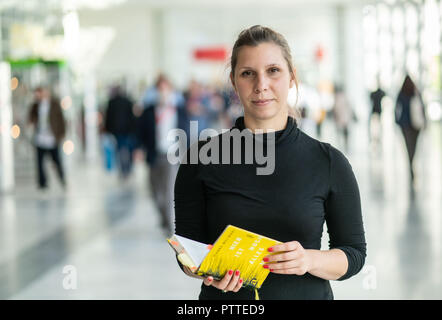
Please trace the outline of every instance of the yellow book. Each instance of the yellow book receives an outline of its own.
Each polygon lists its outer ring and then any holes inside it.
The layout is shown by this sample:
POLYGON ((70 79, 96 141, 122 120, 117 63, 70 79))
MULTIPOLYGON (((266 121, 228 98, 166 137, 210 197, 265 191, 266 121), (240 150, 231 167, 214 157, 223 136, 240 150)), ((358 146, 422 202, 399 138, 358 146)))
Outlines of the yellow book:
POLYGON ((266 250, 270 247, 281 242, 234 226, 228 225, 213 245, 213 247, 176 235, 167 240, 178 254, 178 258, 182 264, 188 266, 195 274, 206 277, 211 275, 216 279, 222 279, 228 270, 240 270, 240 276, 243 280, 243 286, 259 289, 262 285, 269 273, 268 269, 263 268, 263 257, 271 254, 266 250))

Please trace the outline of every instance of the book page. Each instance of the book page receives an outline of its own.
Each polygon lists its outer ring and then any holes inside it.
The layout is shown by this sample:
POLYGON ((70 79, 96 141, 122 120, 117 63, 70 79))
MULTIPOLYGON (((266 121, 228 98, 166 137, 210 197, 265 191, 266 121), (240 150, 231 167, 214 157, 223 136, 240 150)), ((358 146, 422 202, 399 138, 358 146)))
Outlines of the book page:
POLYGON ((210 250, 208 245, 200 242, 196 241, 177 235, 175 235, 176 238, 186 251, 195 264, 197 266, 201 266, 200 265, 210 250))

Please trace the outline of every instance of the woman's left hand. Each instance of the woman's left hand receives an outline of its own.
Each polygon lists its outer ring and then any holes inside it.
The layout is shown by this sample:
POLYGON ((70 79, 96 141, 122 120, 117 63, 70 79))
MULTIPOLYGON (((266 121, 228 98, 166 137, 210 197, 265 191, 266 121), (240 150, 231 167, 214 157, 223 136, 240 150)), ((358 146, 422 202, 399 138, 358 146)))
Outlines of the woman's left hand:
POLYGON ((264 263, 263 267, 270 270, 272 273, 283 274, 288 274, 303 275, 310 270, 312 264, 311 257, 308 250, 304 249, 298 241, 293 241, 271 246, 267 251, 274 253, 263 258, 264 263))

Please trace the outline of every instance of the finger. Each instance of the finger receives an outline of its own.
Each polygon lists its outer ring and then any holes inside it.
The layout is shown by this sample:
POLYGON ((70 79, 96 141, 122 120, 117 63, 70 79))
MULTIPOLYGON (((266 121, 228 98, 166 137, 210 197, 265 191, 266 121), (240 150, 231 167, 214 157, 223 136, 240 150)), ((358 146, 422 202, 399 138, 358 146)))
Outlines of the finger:
POLYGON ((238 292, 241 288, 243 284, 243 279, 240 278, 235 287, 232 291, 234 292, 238 292))
POLYGON ((278 244, 268 248, 268 251, 271 252, 277 252, 292 251, 297 249, 301 246, 299 242, 297 241, 290 241, 292 242, 281 243, 283 244, 278 244))
POLYGON ((218 289, 225 290, 225 289, 229 283, 233 275, 233 270, 228 270, 223 278, 223 279, 218 282, 217 287, 218 289))
POLYGON ((215 281, 214 280, 212 276, 210 276, 206 278, 205 277, 204 281, 203 281, 206 286, 208 286, 213 285, 215 281))
POLYGON ((307 272, 304 269, 297 267, 293 268, 285 269, 271 269, 271 272, 277 274, 292 274, 299 275, 303 275, 307 272))
POLYGON ((183 269, 184 273, 187 273, 185 274, 190 275, 190 269, 186 266, 183 265, 183 269))
POLYGON ((183 266, 184 272, 188 275, 195 275, 194 271, 193 273, 192 271, 189 267, 185 266, 183 266))
POLYGON ((240 271, 238 270, 236 270, 231 278, 230 282, 229 283, 224 290, 227 291, 233 291, 233 290, 237 285, 239 281, 240 273, 240 271))
POLYGON ((263 258, 263 260, 265 263, 270 262, 278 262, 294 260, 300 257, 300 254, 298 250, 294 250, 296 251, 290 251, 267 256, 263 258))
POLYGON ((196 274, 191 271, 191 269, 185 266, 183 266, 183 270, 186 275, 194 278, 203 279, 203 277, 196 274))
POLYGON ((294 260, 289 260, 291 261, 282 262, 267 264, 263 265, 263 268, 271 270, 292 269, 290 268, 293 268, 300 267, 300 263, 298 261, 294 260))

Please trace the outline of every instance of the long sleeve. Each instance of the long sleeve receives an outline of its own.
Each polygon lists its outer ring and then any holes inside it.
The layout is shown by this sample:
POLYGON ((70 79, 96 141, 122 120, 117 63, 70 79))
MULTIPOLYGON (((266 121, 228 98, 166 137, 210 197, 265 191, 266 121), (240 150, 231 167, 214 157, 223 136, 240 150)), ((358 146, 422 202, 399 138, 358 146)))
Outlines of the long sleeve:
POLYGON ((330 241, 330 249, 335 248, 340 249, 346 254, 348 261, 348 269, 345 275, 337 280, 343 280, 347 279, 358 273, 362 268, 365 262, 366 252, 366 244, 362 217, 360 196, 358 185, 350 164, 343 154, 336 149, 330 146, 329 148, 330 164, 330 188, 329 195, 326 201, 326 220, 330 241))
MULTIPOLYGON (((186 164, 182 163, 179 168, 176 179, 174 189, 175 219, 175 233, 177 234, 196 241, 207 243, 206 231, 207 229, 206 209, 205 205, 204 188, 203 184, 198 177, 198 164, 190 164, 189 151, 186 155, 188 161, 186 164)), ((177 258, 178 266, 184 271, 183 267, 177 258)))
MULTIPOLYGON (((182 236, 198 241, 206 243, 207 241, 207 224, 206 209, 204 183, 199 179, 198 172, 198 164, 189 164, 190 160, 186 164, 182 163, 179 168, 175 183, 174 191, 175 213, 175 233, 182 236)), ((189 158, 189 151, 186 156, 189 158)))

